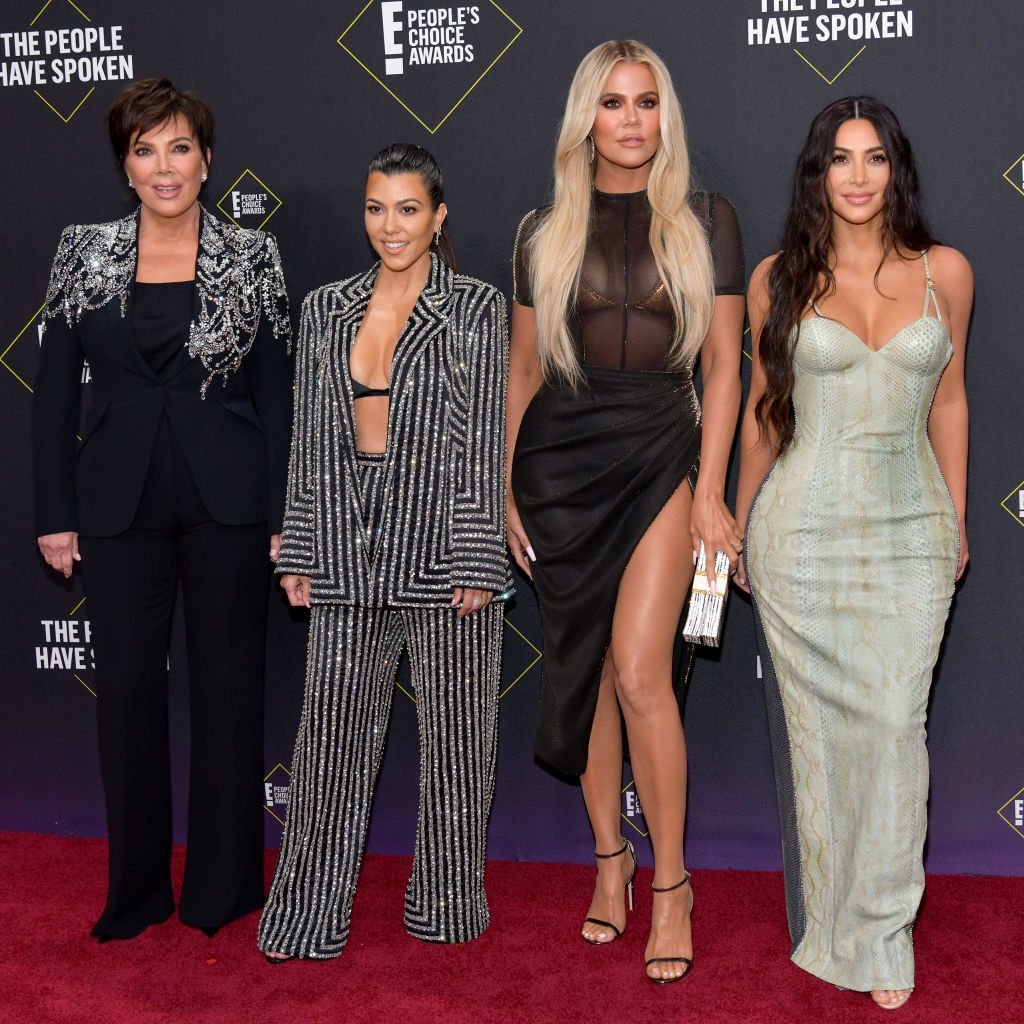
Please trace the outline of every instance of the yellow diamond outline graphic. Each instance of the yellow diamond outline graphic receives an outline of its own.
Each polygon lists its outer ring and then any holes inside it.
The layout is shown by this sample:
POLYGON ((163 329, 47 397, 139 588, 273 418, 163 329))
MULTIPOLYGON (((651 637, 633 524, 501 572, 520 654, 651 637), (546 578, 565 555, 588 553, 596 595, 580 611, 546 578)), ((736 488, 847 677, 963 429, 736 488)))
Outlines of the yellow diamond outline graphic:
POLYGON ((498 697, 499 701, 505 697, 542 659, 543 653, 536 645, 505 616, 503 620, 505 625, 518 635, 536 655, 533 659, 504 689, 500 691, 498 697))
POLYGON ((1024 527, 1024 518, 1021 517, 1018 511, 1014 511, 1006 505, 1010 499, 1024 490, 1024 479, 1000 502, 1000 506, 1021 526, 1024 527))
POLYGON ((1013 802, 1024 795, 1024 788, 1023 788, 1015 794, 997 811, 997 815, 1010 826, 1017 835, 1024 839, 1024 830, 1016 825, 1007 817, 1003 813, 1013 802))
POLYGON ((237 227, 243 226, 221 205, 247 173, 277 202, 277 206, 265 216, 255 230, 261 230, 264 226, 280 209, 283 205, 283 201, 258 176, 247 167, 227 189, 216 205, 223 215, 237 227))
MULTIPOLYGON (((37 89, 32 90, 35 95, 67 125, 95 90, 97 86, 92 86, 68 115, 65 115, 37 89)), ((51 6, 54 0, 45 0, 44 4, 30 22, 29 27, 33 26, 47 9, 51 6)), ((70 0, 65 0, 87 23, 91 24, 91 20, 85 12, 70 0)))
MULTIPOLYGON (((73 672, 72 675, 94 698, 98 697, 96 693, 78 674, 73 672)), ((73 619, 82 606, 86 603, 88 597, 83 596, 68 615, 68 619, 73 619)))
POLYGON ((842 75, 861 55, 867 47, 866 44, 860 48, 834 76, 830 78, 824 73, 810 60, 799 50, 794 48, 793 52, 803 61, 830 86, 834 84, 842 75))
POLYGON ((377 0, 369 0, 336 40, 337 44, 422 126, 431 135, 435 134, 523 33, 523 28, 494 0, 485 0, 513 25, 516 32, 506 45, 434 127, 430 127, 424 120, 344 44, 343 39, 369 9, 377 0))
MULTIPOLYGON (((264 776, 263 781, 267 782, 279 769, 285 772, 290 781, 292 775, 291 771, 279 762, 264 776)), ((264 810, 269 814, 284 828, 285 823, 271 808, 267 807, 265 800, 262 804, 264 810)))
MULTIPOLYGON (((634 824, 632 820, 627 817, 624 812, 620 811, 620 815, 624 821, 642 837, 647 838, 650 832, 642 830, 634 824)), ((620 789, 620 799, 631 786, 635 791, 635 780, 632 780, 620 789)))
POLYGON ((1024 160, 1024 152, 1003 172, 1002 177, 1019 193, 1024 197, 1024 188, 1012 180, 1009 176, 1010 172, 1019 166, 1024 160))
POLYGON ((26 332, 36 321, 45 308, 45 301, 34 313, 3 351, 0 355, 0 364, 12 374, 18 382, 28 390, 30 394, 34 393, 32 388, 6 361, 6 357, 26 332))

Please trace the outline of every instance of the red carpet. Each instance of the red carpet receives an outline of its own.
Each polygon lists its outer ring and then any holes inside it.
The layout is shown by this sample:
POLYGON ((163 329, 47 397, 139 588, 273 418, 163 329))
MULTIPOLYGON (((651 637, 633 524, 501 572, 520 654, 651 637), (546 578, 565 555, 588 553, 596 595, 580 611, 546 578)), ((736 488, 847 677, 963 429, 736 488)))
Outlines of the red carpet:
POLYGON ((588 947, 577 937, 593 871, 584 867, 496 862, 487 869, 493 926, 478 941, 456 947, 426 945, 408 938, 400 926, 407 859, 371 856, 364 867, 349 944, 341 959, 325 963, 297 962, 271 968, 255 950, 256 916, 236 922, 211 939, 172 920, 128 942, 94 943, 86 934, 101 906, 106 847, 102 841, 1 834, 0 930, 6 946, 0 960, 0 1021, 25 1023, 160 1024, 167 1022, 262 1022, 282 1024, 409 1022, 413 1024, 629 1024, 670 1021, 674 1024, 775 1024, 779 1022, 968 1022, 980 1024, 1024 1023, 1024 878, 932 876, 917 932, 918 988, 907 1007, 883 1018, 866 996, 835 990, 788 963, 781 876, 771 873, 696 871, 696 966, 691 978, 674 986, 654 987, 642 977, 642 956, 650 907, 649 872, 641 872, 638 905, 623 940, 601 950, 588 947))

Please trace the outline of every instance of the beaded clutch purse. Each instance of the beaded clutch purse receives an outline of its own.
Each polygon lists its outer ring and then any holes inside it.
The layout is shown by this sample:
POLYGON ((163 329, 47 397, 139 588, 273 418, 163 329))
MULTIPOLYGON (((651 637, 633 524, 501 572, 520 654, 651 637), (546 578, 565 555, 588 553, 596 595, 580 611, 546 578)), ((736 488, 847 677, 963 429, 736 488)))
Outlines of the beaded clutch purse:
POLYGON ((711 592, 706 573, 706 559, 704 547, 702 543, 695 569, 688 610, 683 632, 686 641, 715 648, 719 647, 726 602, 730 588, 728 555, 721 551, 715 553, 714 574, 716 585, 716 593, 711 592))

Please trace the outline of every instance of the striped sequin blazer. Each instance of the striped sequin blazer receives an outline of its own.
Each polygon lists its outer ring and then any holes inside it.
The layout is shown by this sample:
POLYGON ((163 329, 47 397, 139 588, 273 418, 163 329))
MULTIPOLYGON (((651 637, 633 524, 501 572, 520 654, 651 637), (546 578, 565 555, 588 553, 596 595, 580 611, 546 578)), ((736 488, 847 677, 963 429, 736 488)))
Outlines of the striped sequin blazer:
POLYGON ((282 545, 277 572, 310 576, 312 602, 404 607, 449 605, 454 586, 504 591, 512 587, 505 542, 504 417, 508 348, 505 298, 493 286, 455 273, 434 256, 429 277, 396 347, 391 370, 387 452, 384 459, 383 527, 370 555, 358 483, 349 353, 370 298, 378 267, 364 274, 314 290, 304 300, 296 360, 294 423, 282 545))

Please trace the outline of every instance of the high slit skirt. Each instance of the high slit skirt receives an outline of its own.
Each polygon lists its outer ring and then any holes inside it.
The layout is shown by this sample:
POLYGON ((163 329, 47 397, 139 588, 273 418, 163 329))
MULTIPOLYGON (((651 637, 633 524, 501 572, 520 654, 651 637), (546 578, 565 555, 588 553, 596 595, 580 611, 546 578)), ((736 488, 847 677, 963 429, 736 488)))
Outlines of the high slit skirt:
MULTIPOLYGON (((535 755, 563 774, 584 774, 603 660, 608 646, 620 579, 637 545, 662 508, 685 480, 694 487, 700 446, 700 410, 690 373, 624 371, 586 367, 580 388, 543 384, 524 414, 514 454, 511 481, 518 510, 536 557, 531 569, 541 611, 543 644, 541 708, 535 755)), ((674 683, 681 698, 693 649, 683 641, 681 620, 674 652, 674 683)))

